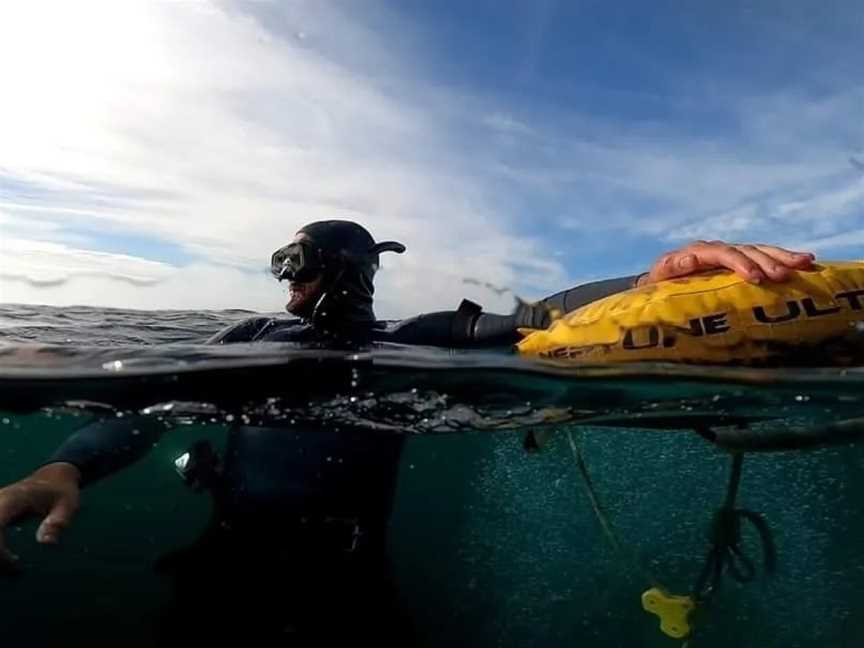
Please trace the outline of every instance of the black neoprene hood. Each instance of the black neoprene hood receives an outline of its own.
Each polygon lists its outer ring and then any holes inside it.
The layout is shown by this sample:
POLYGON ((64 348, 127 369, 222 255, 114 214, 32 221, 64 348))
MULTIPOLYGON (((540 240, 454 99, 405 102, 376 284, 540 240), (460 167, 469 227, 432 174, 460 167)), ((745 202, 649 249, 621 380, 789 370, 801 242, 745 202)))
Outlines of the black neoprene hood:
POLYGON ((377 243, 369 232, 359 224, 349 221, 330 220, 314 222, 305 226, 297 232, 306 235, 324 260, 324 285, 326 293, 316 310, 315 322, 333 325, 376 321, 373 307, 374 287, 374 277, 379 267, 379 253, 387 251, 401 253, 405 251, 405 245, 392 241, 377 243))

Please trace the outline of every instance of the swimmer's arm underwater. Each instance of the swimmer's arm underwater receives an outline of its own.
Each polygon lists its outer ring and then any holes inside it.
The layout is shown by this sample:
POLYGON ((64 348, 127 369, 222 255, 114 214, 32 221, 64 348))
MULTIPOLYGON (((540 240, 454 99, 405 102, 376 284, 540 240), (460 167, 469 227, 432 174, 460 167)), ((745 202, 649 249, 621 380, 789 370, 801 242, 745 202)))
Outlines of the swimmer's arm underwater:
POLYGON ((81 488, 122 469, 144 457, 159 439, 166 428, 162 422, 146 417, 106 419, 89 424, 69 437, 42 466, 27 477, 0 489, 0 573, 19 571, 18 559, 5 545, 3 534, 5 527, 15 521, 32 516, 43 518, 36 532, 37 541, 44 544, 56 544, 63 529, 70 525, 78 509, 81 488))
POLYGON ((137 417, 99 420, 80 429, 65 440, 55 451, 46 464, 61 462, 75 466, 80 474, 80 486, 85 487, 136 462, 145 456, 161 438, 166 429, 165 424, 153 418, 141 416, 137 417))
MULTIPOLYGON (((66 439, 43 466, 55 464, 65 464, 76 469, 80 487, 85 487, 134 463, 144 457, 161 438, 166 429, 165 425, 154 418, 143 417, 101 419, 82 428, 66 439)), ((273 322, 273 318, 257 317, 234 324, 208 339, 207 344, 219 344, 232 341, 248 341, 255 338, 273 322)))

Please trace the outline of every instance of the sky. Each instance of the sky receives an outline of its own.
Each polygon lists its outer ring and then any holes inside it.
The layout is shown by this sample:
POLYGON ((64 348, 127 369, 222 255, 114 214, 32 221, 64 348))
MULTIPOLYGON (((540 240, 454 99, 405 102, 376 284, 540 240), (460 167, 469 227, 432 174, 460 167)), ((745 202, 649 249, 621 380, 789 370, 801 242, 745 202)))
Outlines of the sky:
POLYGON ((773 243, 815 252, 824 259, 864 259, 864 4, 856 0, 810 3, 775 0, 718 2, 559 0, 298 0, 243 2, 35 2, 0 3, 0 302, 92 305, 149 309, 282 309, 286 290, 266 273, 270 255, 308 221, 336 218, 360 221, 380 240, 400 239, 409 252, 383 256, 377 283, 377 314, 385 319, 456 307, 464 296, 497 313, 511 310, 515 294, 530 300, 585 281, 643 272, 659 254, 699 239, 773 243))

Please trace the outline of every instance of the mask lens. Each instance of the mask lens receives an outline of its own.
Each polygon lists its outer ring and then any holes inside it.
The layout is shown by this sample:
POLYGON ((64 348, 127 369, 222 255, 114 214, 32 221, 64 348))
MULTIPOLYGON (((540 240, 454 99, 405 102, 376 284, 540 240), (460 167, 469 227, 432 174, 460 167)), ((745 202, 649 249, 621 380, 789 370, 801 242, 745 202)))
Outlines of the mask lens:
POLYGON ((321 264, 314 261, 315 256, 308 247, 299 242, 290 244, 276 251, 271 258, 271 272, 277 279, 302 282, 310 281, 318 276, 323 268, 321 264))

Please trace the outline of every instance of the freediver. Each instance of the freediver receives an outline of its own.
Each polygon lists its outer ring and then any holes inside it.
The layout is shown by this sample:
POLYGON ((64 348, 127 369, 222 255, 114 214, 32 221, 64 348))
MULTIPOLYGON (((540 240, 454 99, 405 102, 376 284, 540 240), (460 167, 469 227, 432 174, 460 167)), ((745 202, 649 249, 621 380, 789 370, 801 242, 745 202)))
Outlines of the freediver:
MULTIPOLYGON (((315 645, 369 638, 383 645, 411 645, 411 624, 400 608, 390 574, 385 540, 403 443, 402 435, 376 435, 359 430, 305 424, 284 428, 235 425, 230 428, 223 459, 199 451, 191 480, 213 493, 215 516, 196 544, 157 561, 159 567, 173 577, 175 600, 161 623, 159 646, 220 639, 315 645)), ((287 341, 340 346, 381 342, 448 347, 507 347, 519 340, 519 327, 548 327, 551 310, 567 311, 634 286, 726 267, 754 282, 785 280, 793 270, 810 268, 814 256, 765 245, 752 246, 700 241, 661 256, 645 274, 585 284, 548 297, 533 305, 522 304, 510 315, 485 314, 480 307, 465 300, 458 310, 432 313, 397 322, 377 321, 373 309, 374 279, 382 252, 404 253, 404 245, 394 242, 376 243, 366 229, 349 221, 321 221, 302 227, 292 242, 273 253, 270 272, 279 280, 290 282, 287 310, 295 319, 255 317, 229 327, 208 340, 210 344, 287 341)), ((10 523, 29 517, 42 517, 36 535, 38 543, 56 544, 79 510, 80 490, 118 471, 146 455, 167 428, 149 416, 94 421, 73 434, 33 474, 0 490, 0 566, 14 567, 18 561, 5 545, 3 531, 10 523)))

